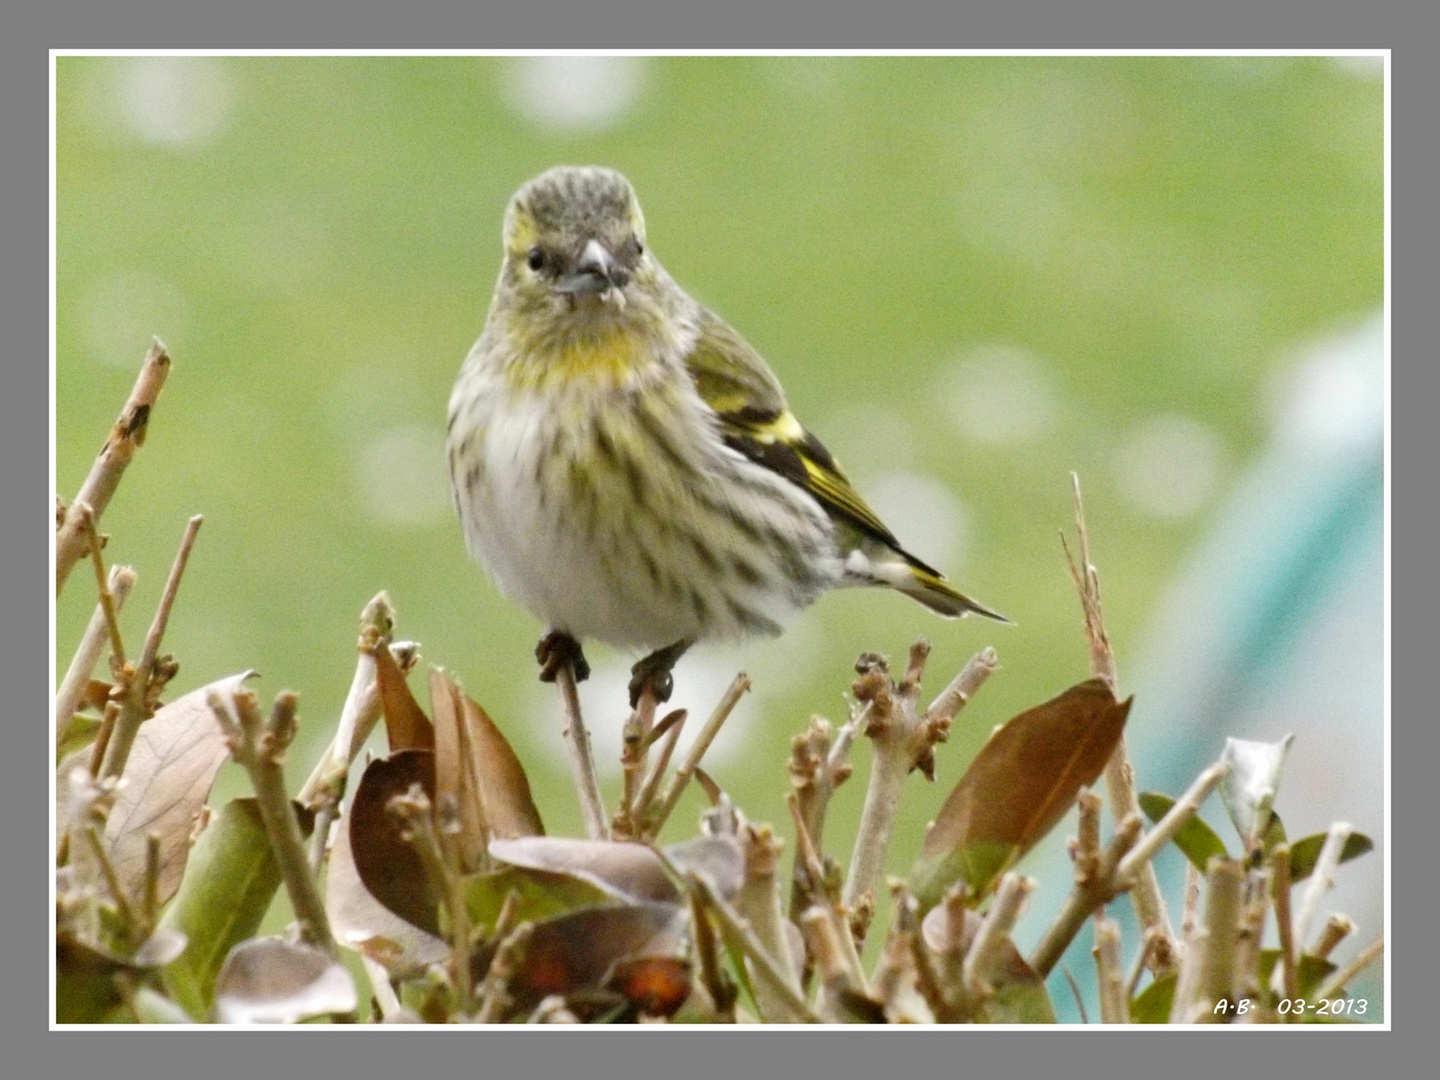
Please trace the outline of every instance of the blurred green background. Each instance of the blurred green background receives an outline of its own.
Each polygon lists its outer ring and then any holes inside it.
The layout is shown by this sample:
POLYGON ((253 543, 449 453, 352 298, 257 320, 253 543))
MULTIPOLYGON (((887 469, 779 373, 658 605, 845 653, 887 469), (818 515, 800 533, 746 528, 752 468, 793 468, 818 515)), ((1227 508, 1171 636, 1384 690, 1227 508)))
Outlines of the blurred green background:
MULTIPOLYGON (((856 654, 871 649, 899 658, 917 636, 934 642, 929 682, 936 690, 980 646, 995 645, 1002 665, 939 754, 937 785, 909 789, 890 867, 908 867, 928 821, 991 726, 1086 675, 1086 651, 1056 532, 1071 521, 1069 470, 1080 472, 1123 683, 1164 584, 1267 439, 1275 380, 1297 347, 1373 313, 1383 301, 1383 82, 1380 61, 1354 58, 59 58, 57 62, 57 475, 60 492, 74 494, 129 388, 152 333, 168 343, 175 365, 146 442, 105 518, 110 557, 141 573, 122 624, 140 640, 188 514, 207 517, 166 640, 181 661, 180 690, 253 666, 264 692, 299 691, 303 731, 290 771, 297 785, 331 731, 352 674, 357 613, 383 587, 427 660, 452 668, 518 744, 551 832, 579 833, 551 692, 536 683, 532 647, 542 627, 498 596, 467 557, 449 503, 442 446, 446 400, 459 363, 480 331, 500 257, 499 226, 507 198, 522 181, 555 163, 604 163, 626 172, 642 198, 651 247, 676 279, 745 334, 782 378, 794 409, 828 445, 904 542, 1018 625, 940 621, 896 594, 840 592, 825 598, 777 643, 696 655, 679 670, 677 700, 706 710, 736 669, 756 676, 755 695, 717 746, 712 773, 752 817, 783 823, 787 745, 813 712, 840 721, 856 654)), ((598 649, 586 706, 602 760, 617 756, 624 658, 598 649)), ((58 605, 57 652, 62 669, 94 602, 78 575, 58 605)), ((863 779, 833 804, 826 846, 846 855, 863 795, 863 779)), ((687 831, 700 804, 694 797, 676 817, 687 831)), ((227 773, 221 796, 244 787, 227 773)))

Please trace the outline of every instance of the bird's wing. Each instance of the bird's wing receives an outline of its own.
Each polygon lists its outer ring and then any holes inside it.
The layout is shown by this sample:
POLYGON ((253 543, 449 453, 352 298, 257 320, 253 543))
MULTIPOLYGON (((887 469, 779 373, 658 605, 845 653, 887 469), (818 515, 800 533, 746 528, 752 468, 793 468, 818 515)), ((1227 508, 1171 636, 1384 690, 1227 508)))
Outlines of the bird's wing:
POLYGON ((716 412, 725 443, 753 462, 767 468, 807 491, 826 511, 867 537, 893 549, 915 568, 938 577, 940 573, 904 551, 897 539, 856 491, 826 447, 796 419, 786 402, 781 387, 760 356, 728 325, 708 311, 703 314, 696 344, 684 362, 703 400, 716 412))

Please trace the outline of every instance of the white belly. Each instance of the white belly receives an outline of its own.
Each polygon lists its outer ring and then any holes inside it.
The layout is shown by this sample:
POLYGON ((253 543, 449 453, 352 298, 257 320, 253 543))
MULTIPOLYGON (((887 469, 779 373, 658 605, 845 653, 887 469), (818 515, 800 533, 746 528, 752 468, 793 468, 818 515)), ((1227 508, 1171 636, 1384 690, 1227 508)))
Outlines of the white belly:
POLYGON ((727 639, 778 632, 781 623, 841 576, 830 520, 808 494, 724 446, 705 418, 704 407, 686 378, 641 416, 630 391, 586 391, 564 399, 511 392, 495 384, 490 393, 473 396, 452 427, 450 442, 456 504, 471 552, 485 565, 498 587, 553 629, 623 647, 654 649, 682 640, 727 639), (657 429, 678 452, 670 456, 654 447, 657 429))

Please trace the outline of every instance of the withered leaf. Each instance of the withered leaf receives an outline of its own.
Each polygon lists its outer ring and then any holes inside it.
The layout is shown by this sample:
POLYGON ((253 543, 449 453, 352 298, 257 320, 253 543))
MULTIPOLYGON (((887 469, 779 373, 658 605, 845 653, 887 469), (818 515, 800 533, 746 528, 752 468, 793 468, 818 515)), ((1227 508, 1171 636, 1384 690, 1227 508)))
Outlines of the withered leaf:
POLYGON ((528 837, 519 839, 491 841, 489 850, 493 858, 508 865, 561 873, 590 882, 613 896, 635 900, 677 902, 680 898, 679 891, 669 877, 661 860, 649 846, 630 842, 543 837, 528 837))
POLYGON ((465 724, 465 731, 487 823, 492 836, 503 839, 544 835, 544 826, 532 796, 527 777, 518 757, 496 724, 480 705, 467 696, 461 695, 465 724))
POLYGON ((996 731, 978 753, 936 816, 909 877, 912 891, 923 904, 935 904, 951 884, 964 877, 974 897, 982 896, 1006 870, 1060 821, 1081 790, 1099 777, 1119 740, 1133 699, 1118 703, 1108 685, 1098 678, 1079 683, 1053 699, 1019 714, 996 731))
POLYGON ((460 828, 458 847, 463 868, 471 872, 479 867, 486 842, 485 810, 467 734, 462 696, 457 685, 443 669, 432 666, 429 670, 429 684, 435 728, 435 785, 432 800, 453 800, 458 812, 460 828))
POLYGON ((450 949, 445 941, 402 918, 380 903, 362 882, 355 862, 350 833, 350 821, 347 817, 336 830, 329 857, 325 891, 325 904, 333 935, 339 943, 369 957, 397 976, 411 974, 445 957, 450 949))
POLYGON ((634 903, 625 905, 590 907, 535 924, 523 957, 509 987, 518 1009, 529 1010, 550 994, 563 995, 601 987, 616 965, 625 960, 680 957, 685 944, 686 909, 678 904, 656 903, 634 903))
POLYGON ((207 703, 207 695, 214 691, 223 697, 237 689, 250 673, 244 673, 204 686, 164 706, 140 726, 124 770, 123 781, 107 823, 105 840, 123 888, 138 896, 144 881, 147 835, 152 832, 160 834, 159 901, 164 904, 178 889, 184 870, 195 818, 205 803, 219 769, 230 754, 226 739, 207 703))
POLYGON ((730 900, 737 896, 744 882, 744 855, 739 842, 735 837, 726 835, 699 836, 664 848, 665 856, 682 872, 694 872, 707 880, 710 885, 723 899, 730 900))
POLYGON ((323 951, 306 945, 292 944, 278 938, 260 938, 244 942, 231 951, 219 975, 215 992, 215 1017, 219 1023, 292 1023, 318 1016, 348 1013, 355 1009, 357 1002, 356 986, 345 968, 323 951))
POLYGON ((362 774, 349 814, 349 840, 355 868, 362 884, 378 902, 402 919, 432 935, 439 935, 438 898, 431 891, 422 861, 412 845, 403 838, 401 822, 385 808, 391 799, 408 791, 411 785, 418 782, 429 797, 435 798, 435 753, 425 749, 410 749, 371 761, 362 774))
MULTIPOLYGON (((189 947, 162 973, 171 996, 198 1019, 208 1015, 219 970, 233 947, 256 933, 282 879, 255 797, 233 799, 217 812, 195 842, 179 890, 161 918, 160 928, 181 931, 189 940, 189 947)), ((303 834, 308 835, 313 826, 313 812, 292 803, 303 834)))
POLYGON ((382 641, 375 646, 376 679, 390 750, 435 749, 435 729, 410 691, 405 676, 394 659, 387 644, 382 641))

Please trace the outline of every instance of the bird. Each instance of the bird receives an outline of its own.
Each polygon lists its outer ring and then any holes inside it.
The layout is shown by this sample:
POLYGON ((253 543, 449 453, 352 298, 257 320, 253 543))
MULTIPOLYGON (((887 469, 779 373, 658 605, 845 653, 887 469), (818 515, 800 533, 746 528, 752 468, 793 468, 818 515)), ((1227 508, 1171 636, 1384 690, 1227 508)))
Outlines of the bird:
POLYGON ((590 673, 581 643, 594 639, 644 656, 634 665, 629 686, 632 708, 647 687, 661 703, 672 693, 671 667, 692 644, 779 635, 787 619, 835 586, 889 586, 946 618, 972 613, 1002 622, 1010 620, 955 589, 940 572, 909 552, 858 493, 830 452, 792 413, 776 375, 740 334, 671 279, 650 248, 636 190, 620 172, 600 166, 559 166, 524 182, 508 203, 503 222, 503 262, 482 332, 461 366, 448 406, 447 445, 453 500, 468 548, 501 593, 533 613, 548 629, 535 650, 546 682, 568 663, 577 683, 590 673))

